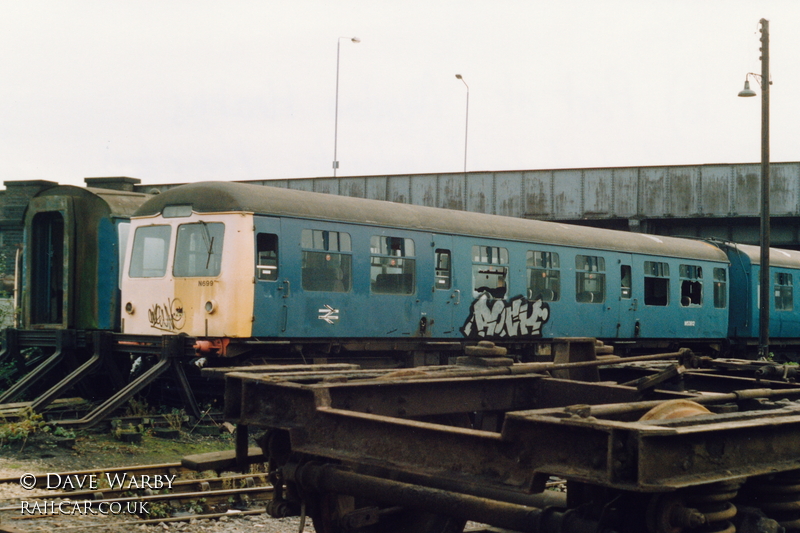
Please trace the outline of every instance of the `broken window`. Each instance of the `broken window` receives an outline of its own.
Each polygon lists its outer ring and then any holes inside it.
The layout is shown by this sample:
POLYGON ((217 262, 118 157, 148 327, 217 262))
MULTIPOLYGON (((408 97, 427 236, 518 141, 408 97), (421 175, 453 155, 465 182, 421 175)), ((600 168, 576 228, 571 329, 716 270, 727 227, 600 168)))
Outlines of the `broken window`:
POLYGON ((695 265, 687 265, 683 264, 679 266, 679 274, 681 281, 681 298, 680 302, 682 307, 693 306, 698 306, 702 305, 702 267, 695 265))
POLYGON ((487 293, 493 298, 502 299, 507 295, 507 282, 509 257, 507 248, 488 246, 472 246, 473 266, 473 297, 477 298, 480 294, 487 293))

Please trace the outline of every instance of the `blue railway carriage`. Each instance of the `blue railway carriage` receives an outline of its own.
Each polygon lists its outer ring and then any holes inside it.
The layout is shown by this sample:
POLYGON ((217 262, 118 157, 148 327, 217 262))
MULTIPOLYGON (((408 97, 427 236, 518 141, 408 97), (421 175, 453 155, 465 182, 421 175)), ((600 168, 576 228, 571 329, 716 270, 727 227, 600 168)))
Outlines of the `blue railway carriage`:
MULTIPOLYGON (((747 351, 747 346, 756 346, 759 336, 759 288, 761 272, 760 257, 760 247, 730 243, 720 243, 719 246, 726 251, 730 261, 731 309, 729 324, 729 338, 737 345, 740 352, 747 351)), ((770 253, 770 279, 771 287, 769 331, 772 348, 779 351, 781 345, 797 345, 800 340, 800 295, 794 289, 794 282, 800 282, 800 252, 771 248, 770 253)))
POLYGON ((104 189, 67 186, 55 186, 39 193, 30 201, 25 213, 24 253, 20 257, 19 270, 21 274, 17 276, 21 328, 32 330, 119 330, 119 293, 121 254, 125 249, 130 217, 151 195, 140 193, 104 189))
POLYGON ((256 345, 291 346, 296 350, 430 350, 488 339, 514 346, 532 346, 543 337, 588 336, 631 343, 668 344, 680 339, 721 341, 728 332, 728 257, 719 248, 704 242, 352 198, 237 183, 210 182, 178 186, 151 199, 134 214, 122 285, 122 331, 133 334, 184 333, 202 340, 200 347, 215 354, 233 356, 256 345))

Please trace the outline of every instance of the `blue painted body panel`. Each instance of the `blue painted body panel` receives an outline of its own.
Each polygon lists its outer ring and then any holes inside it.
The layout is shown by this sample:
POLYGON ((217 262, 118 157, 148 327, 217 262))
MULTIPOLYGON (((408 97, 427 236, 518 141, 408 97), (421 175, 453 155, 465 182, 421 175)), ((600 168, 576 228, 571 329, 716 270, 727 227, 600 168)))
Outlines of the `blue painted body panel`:
POLYGON ((728 326, 728 309, 716 309, 713 302, 711 273, 714 268, 728 268, 727 262, 692 260, 511 241, 459 235, 446 235, 346 223, 313 221, 303 219, 256 216, 256 231, 279 234, 279 275, 275 281, 256 281, 253 333, 254 337, 303 338, 371 338, 380 339, 426 337, 446 339, 481 338, 506 340, 540 337, 590 336, 607 339, 720 339, 726 337, 728 326), (301 273, 301 232, 305 229, 348 233, 352 243, 352 285, 347 292, 304 291, 301 273), (370 287, 370 238, 375 235, 413 239, 415 247, 416 281, 414 295, 372 294, 370 287), (488 298, 472 291, 472 249, 475 245, 507 248, 509 256, 506 296, 502 299, 488 298), (556 252, 560 256, 561 295, 557 301, 544 302, 528 299, 526 255, 529 250, 556 252), (605 298, 603 302, 577 303, 575 272, 577 255, 603 256, 605 263, 605 298), (643 274, 645 261, 666 261, 671 272, 668 305, 652 306, 644 304, 643 274), (679 265, 687 262, 701 267, 705 273, 703 304, 685 307, 680 305, 679 265), (437 249, 449 249, 452 254, 452 286, 446 290, 436 290, 434 258, 437 249), (630 265, 634 282, 628 298, 623 298, 620 265, 630 265))
POLYGON ((97 329, 119 330, 119 300, 120 296, 119 285, 119 273, 120 263, 116 260, 119 256, 118 245, 119 247, 117 226, 120 220, 114 221, 110 218, 103 218, 98 221, 97 238, 98 242, 97 271, 97 301, 98 305, 97 316, 97 329))

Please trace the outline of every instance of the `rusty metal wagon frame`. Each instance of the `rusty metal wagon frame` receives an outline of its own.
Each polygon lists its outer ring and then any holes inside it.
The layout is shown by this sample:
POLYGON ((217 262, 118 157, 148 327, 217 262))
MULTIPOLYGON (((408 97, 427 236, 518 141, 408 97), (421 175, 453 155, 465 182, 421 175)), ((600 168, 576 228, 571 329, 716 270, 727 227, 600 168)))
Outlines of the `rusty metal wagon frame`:
MULTIPOLYGON (((261 446, 290 488, 289 495, 311 505, 320 531, 372 531, 386 506, 483 522, 515 531, 647 530, 657 533, 710 528, 720 532, 758 522, 761 529, 778 526, 773 517, 789 530, 797 518, 769 512, 775 501, 760 485, 779 476, 793 502, 800 499, 800 388, 792 382, 748 377, 764 363, 720 361, 707 368, 688 368, 685 360, 656 368, 628 363, 603 366, 593 382, 575 380, 580 368, 560 372, 539 363, 494 367, 442 367, 391 375, 354 371, 275 375, 232 373, 226 377, 226 419, 238 423, 243 435, 247 427, 269 428, 261 446), (337 514, 319 502, 332 493, 381 503, 337 514), (553 476, 566 481, 567 495, 544 490, 553 476), (711 498, 723 507, 721 514, 706 510, 701 501, 711 498)), ((418 531, 455 531, 436 524, 418 531)))

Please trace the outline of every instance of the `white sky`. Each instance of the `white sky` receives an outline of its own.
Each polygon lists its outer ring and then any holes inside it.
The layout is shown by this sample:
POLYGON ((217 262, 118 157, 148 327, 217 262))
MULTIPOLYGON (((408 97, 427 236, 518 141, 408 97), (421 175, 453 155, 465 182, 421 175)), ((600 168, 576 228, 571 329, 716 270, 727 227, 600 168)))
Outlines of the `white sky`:
POLYGON ((771 93, 771 160, 800 161, 800 1, 716 0, 485 0, 155 1, 68 1, 0 0, 0 181, 38 179, 83 185, 83 177, 130 176, 152 183, 332 176, 337 38, 341 40, 338 144, 339 176, 463 171, 466 88, 454 75, 460 72, 470 87, 468 171, 753 162, 760 160, 760 98, 737 98, 747 72, 760 72, 759 18, 770 19, 771 93))

